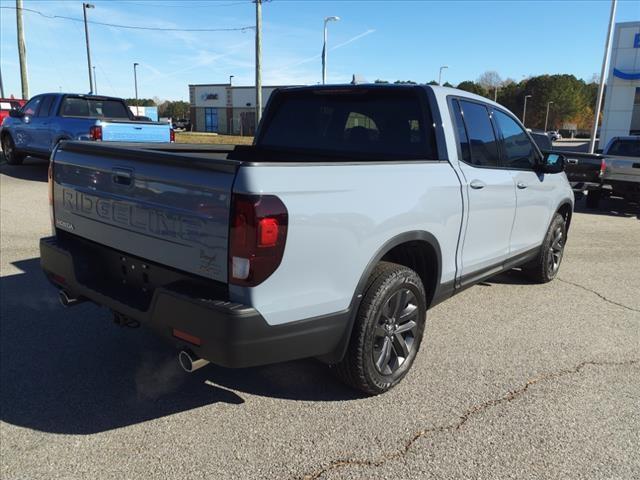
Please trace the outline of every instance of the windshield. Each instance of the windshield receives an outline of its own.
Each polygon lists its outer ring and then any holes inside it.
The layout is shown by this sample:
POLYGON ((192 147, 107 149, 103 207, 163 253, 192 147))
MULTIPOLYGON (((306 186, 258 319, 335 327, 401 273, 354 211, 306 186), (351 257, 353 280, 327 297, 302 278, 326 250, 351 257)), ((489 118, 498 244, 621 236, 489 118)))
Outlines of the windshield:
POLYGON ((619 156, 623 156, 640 157, 640 140, 615 140, 611 145, 607 153, 610 155, 619 156))
POLYGON ((369 160, 437 158, 431 121, 427 120, 421 107, 422 103, 414 90, 372 90, 321 91, 281 92, 259 141, 259 146, 275 149, 291 150, 337 156, 362 156, 369 160))
POLYGON ((111 99, 101 99, 78 97, 66 97, 62 106, 61 116, 79 117, 100 118, 123 119, 131 119, 129 110, 122 101, 111 99))

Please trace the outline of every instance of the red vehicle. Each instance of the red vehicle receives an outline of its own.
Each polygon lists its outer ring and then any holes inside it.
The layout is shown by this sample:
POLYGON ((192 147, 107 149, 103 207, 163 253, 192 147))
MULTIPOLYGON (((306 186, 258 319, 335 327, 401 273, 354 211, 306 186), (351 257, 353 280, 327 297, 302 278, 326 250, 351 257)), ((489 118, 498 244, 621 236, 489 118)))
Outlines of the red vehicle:
POLYGON ((17 110, 24 106, 27 101, 23 99, 7 98, 0 98, 0 126, 5 118, 9 116, 9 112, 12 110, 17 110))

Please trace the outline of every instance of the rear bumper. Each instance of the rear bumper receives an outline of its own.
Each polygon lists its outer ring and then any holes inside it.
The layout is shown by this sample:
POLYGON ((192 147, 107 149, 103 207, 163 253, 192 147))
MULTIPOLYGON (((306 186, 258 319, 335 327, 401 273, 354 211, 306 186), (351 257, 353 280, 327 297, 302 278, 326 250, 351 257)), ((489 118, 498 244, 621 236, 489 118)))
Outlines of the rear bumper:
MULTIPOLYGON (((188 283, 194 278, 187 274, 172 273, 184 278, 162 286, 155 287, 146 308, 132 305, 130 290, 127 295, 114 293, 127 290, 120 285, 114 285, 114 281, 103 282, 104 288, 85 280, 90 269, 85 263, 96 257, 96 251, 104 250, 105 255, 115 253, 112 249, 79 239, 48 237, 40 240, 41 266, 48 279, 57 287, 77 297, 82 297, 141 323, 170 341, 178 348, 187 346, 199 356, 221 366, 230 367, 248 367, 310 357, 322 357, 329 361, 336 361, 346 333, 350 315, 348 311, 275 326, 269 325, 255 308, 215 298, 202 298, 202 288, 191 290, 188 283), (174 336, 174 328, 199 339, 199 345, 186 342, 174 336), (81 251, 88 243, 92 254, 88 256, 81 251)), ((99 268, 92 276, 92 280, 101 274, 99 268)))

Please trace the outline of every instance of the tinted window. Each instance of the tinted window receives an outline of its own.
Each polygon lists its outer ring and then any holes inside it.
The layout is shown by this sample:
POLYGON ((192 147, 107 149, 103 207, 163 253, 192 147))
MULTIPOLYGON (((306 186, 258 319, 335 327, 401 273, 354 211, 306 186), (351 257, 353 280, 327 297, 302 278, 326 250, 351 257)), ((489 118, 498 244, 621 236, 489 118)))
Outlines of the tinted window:
POLYGON ((498 162, 498 150, 495 136, 487 108, 480 104, 464 101, 460 101, 463 117, 470 146, 471 164, 481 166, 497 166, 498 162))
POLYGON ((273 107, 273 112, 265 124, 265 129, 260 139, 260 146, 322 154, 360 156, 371 160, 386 159, 437 158, 434 139, 430 121, 425 121, 420 100, 415 92, 382 90, 358 90, 345 92, 310 91, 281 93, 273 107))
POLYGON ((123 102, 116 100, 87 98, 79 97, 67 97, 64 101, 61 113, 64 116, 100 118, 130 119, 129 111, 123 102))
POLYGON ((43 98, 42 96, 39 96, 32 99, 25 105, 23 109, 23 113, 26 115, 32 116, 36 113, 41 102, 43 98))
POLYGON ((46 95, 48 96, 45 96, 42 102, 37 115, 39 117, 47 117, 50 115, 50 111, 55 97, 51 95, 46 95))
POLYGON ((471 163, 470 154, 469 144, 467 135, 463 119, 461 112, 459 103, 457 100, 453 100, 452 102, 454 118, 460 150, 461 158, 465 163, 471 163))
POLYGON ((640 140, 615 140, 611 145, 607 153, 610 155, 623 156, 640 157, 640 140))
MULTIPOLYGON (((493 111, 493 117, 497 124, 502 136, 503 156, 503 166, 511 168, 530 168, 534 166, 536 153, 533 144, 526 133, 512 118, 500 111, 493 111)), ((547 134, 539 134, 545 137, 548 142, 547 134)))

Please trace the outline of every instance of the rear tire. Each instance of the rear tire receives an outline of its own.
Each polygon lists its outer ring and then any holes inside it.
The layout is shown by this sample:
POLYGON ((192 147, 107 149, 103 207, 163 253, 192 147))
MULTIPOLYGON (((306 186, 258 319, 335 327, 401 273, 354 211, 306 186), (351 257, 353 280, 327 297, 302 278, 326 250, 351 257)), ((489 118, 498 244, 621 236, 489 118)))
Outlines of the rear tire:
POLYGON ((564 217, 560 213, 555 213, 545 237, 539 253, 536 259, 523 267, 523 271, 533 280, 538 283, 547 283, 553 280, 557 275, 563 256, 564 249, 566 242, 566 222, 564 217))
POLYGON ((599 206, 600 201, 602 197, 602 191, 600 190, 589 190, 589 191, 586 198, 586 206, 591 209, 597 209, 599 206))
POLYGON ((335 368, 336 373, 343 382, 370 395, 375 395, 386 392, 396 385, 406 376, 414 361, 420 346, 426 322, 426 297, 423 285, 418 275, 411 269, 394 263, 380 262, 375 268, 368 280, 363 298, 359 308, 345 357, 335 368))
POLYGON ((25 155, 16 151, 15 144, 10 134, 5 134, 2 138, 2 149, 6 160, 9 165, 19 165, 23 163, 25 155))

